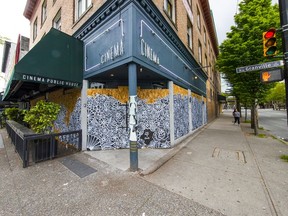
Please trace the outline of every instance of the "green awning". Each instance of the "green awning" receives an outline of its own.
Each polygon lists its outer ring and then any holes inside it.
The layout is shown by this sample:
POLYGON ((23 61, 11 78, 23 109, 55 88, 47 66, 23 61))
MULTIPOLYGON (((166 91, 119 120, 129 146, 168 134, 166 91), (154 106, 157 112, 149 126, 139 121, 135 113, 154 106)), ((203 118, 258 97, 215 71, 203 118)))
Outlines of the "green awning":
POLYGON ((37 93, 46 92, 54 88, 81 88, 83 77, 83 42, 56 29, 52 28, 22 59, 14 66, 13 74, 10 79, 4 94, 3 100, 20 100, 25 96, 34 95, 37 93))
POLYGON ((222 103, 226 103, 226 97, 222 95, 217 95, 218 102, 222 103))

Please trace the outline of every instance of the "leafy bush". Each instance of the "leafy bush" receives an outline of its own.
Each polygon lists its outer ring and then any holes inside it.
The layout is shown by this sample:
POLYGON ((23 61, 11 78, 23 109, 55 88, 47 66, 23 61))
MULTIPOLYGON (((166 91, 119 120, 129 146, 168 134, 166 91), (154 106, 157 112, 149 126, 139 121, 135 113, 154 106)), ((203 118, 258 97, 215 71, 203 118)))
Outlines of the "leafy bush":
POLYGON ((24 121, 28 123, 32 130, 36 132, 37 133, 51 133, 54 121, 56 120, 57 116, 60 111, 60 105, 52 102, 46 102, 42 100, 41 100, 37 102, 35 106, 30 109, 26 114, 24 118, 24 121))
POLYGON ((280 158, 285 161, 288 162, 288 155, 281 155, 281 157, 280 158))
POLYGON ((7 118, 9 120, 13 120, 17 122, 22 123, 23 121, 24 116, 27 111, 26 110, 22 110, 18 108, 14 108, 16 107, 12 108, 7 108, 4 110, 4 114, 7 118))

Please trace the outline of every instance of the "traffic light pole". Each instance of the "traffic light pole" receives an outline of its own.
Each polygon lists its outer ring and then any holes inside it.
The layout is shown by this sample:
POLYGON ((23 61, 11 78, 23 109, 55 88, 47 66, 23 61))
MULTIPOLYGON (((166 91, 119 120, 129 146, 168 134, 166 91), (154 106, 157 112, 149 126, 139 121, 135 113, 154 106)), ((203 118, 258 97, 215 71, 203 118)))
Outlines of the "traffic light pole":
POLYGON ((284 77, 285 81, 286 97, 286 104, 287 122, 287 126, 288 124, 288 1, 286 0, 279 0, 279 6, 280 18, 282 29, 283 46, 284 60, 284 77))

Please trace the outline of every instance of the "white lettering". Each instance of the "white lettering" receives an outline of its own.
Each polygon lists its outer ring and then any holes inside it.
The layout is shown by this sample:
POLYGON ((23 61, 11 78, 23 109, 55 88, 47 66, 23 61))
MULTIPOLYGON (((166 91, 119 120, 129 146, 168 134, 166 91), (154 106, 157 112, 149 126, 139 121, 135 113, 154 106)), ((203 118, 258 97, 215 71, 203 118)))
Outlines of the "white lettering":
POLYGON ((123 55, 124 53, 124 47, 122 39, 120 42, 118 42, 110 47, 105 53, 101 55, 100 60, 101 64, 103 64, 109 61, 113 61, 114 59, 123 55))
POLYGON ((160 64, 160 59, 156 52, 149 46, 150 45, 143 40, 145 39, 141 39, 141 55, 144 56, 153 62, 157 64, 160 64))
POLYGON ((22 75, 22 79, 25 80, 30 81, 34 81, 36 82, 50 84, 61 85, 65 86, 64 85, 68 86, 77 87, 79 86, 78 83, 70 82, 61 80, 46 78, 37 76, 29 75, 24 75, 26 74, 22 75))

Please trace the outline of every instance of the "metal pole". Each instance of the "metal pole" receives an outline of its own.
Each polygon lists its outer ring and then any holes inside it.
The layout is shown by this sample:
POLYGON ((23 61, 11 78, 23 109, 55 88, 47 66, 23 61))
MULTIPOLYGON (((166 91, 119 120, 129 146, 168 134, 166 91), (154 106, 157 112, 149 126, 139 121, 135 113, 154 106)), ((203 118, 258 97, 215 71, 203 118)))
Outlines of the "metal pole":
POLYGON ((282 29, 283 50, 284 56, 284 77, 285 81, 286 97, 286 102, 287 124, 288 126, 288 4, 287 0, 279 0, 279 6, 280 18, 282 29))
POLYGON ((136 64, 132 63, 128 65, 128 72, 129 92, 129 128, 130 134, 129 132, 130 152, 130 171, 134 172, 138 170, 138 157, 137 138, 136 128, 137 124, 137 120, 136 116, 137 112, 137 103, 136 99, 137 95, 137 68, 136 64))

